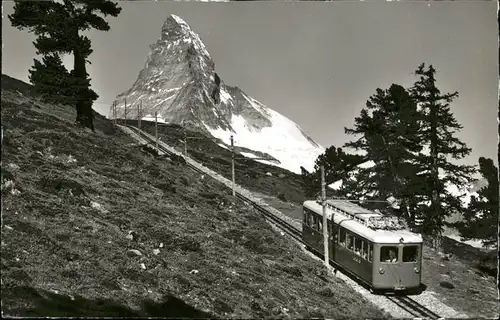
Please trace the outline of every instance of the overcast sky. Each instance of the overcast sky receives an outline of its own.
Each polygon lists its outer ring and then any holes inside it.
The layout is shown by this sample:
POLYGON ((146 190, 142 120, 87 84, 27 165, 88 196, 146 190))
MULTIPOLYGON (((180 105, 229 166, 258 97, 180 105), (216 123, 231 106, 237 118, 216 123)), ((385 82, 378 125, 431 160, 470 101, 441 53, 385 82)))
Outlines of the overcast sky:
MULTIPOLYGON (((216 65, 216 71, 226 84, 239 87, 256 99, 294 121, 314 139, 325 147, 332 145, 340 146, 349 139, 344 133, 344 127, 352 127, 354 119, 377 88, 387 88, 393 83, 410 86, 415 79, 412 73, 422 61, 437 67, 437 83, 442 92, 458 91, 460 96, 450 108, 464 128, 458 136, 474 150, 466 162, 475 165, 480 155, 497 160, 498 126, 497 120, 498 62, 497 6, 495 1, 471 2, 416 2, 412 3, 390 2, 303 2, 299 3, 259 2, 210 3, 137 1, 119 3, 124 8, 118 18, 110 18, 111 32, 89 32, 94 49, 88 71, 92 79, 92 87, 100 96, 94 108, 107 116, 111 101, 120 93, 131 87, 143 67, 151 44, 159 38, 162 24, 170 14, 176 14, 185 20, 204 42, 216 65)), ((28 69, 32 66, 35 50, 32 44, 34 37, 29 33, 12 28, 6 15, 13 13, 13 3, 3 2, 2 36, 3 40, 2 73, 28 82, 28 69)), ((71 58, 65 59, 71 67, 71 58)))

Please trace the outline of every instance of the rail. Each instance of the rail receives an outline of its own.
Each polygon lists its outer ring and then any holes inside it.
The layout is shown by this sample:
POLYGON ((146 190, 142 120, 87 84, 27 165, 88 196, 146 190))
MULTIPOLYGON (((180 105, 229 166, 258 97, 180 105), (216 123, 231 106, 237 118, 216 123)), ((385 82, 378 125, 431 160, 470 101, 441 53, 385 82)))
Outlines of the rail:
MULTIPOLYGON (((239 199, 251 205, 264 216, 264 218, 279 228, 300 243, 305 244, 303 240, 301 231, 287 222, 273 214, 269 210, 252 200, 238 192, 235 194, 239 199)), ((442 318, 431 310, 407 296, 384 296, 389 300, 404 310, 417 317, 421 317, 433 319, 433 320, 442 318)), ((145 140, 154 143, 154 139, 151 138, 141 130, 132 126, 126 126, 131 129, 145 140)), ((186 162, 186 165, 193 170, 199 173, 205 174, 207 173, 188 162, 186 162)), ((175 154, 161 145, 157 148, 169 155, 175 154)))
POLYGON ((436 313, 407 296, 386 296, 387 299, 414 316, 418 318, 432 319, 433 320, 439 319, 443 318, 436 313))
POLYGON ((303 244, 305 244, 302 239, 302 235, 301 231, 291 225, 268 211, 267 209, 256 203, 250 199, 238 193, 237 192, 236 196, 241 199, 241 200, 250 204, 258 211, 269 221, 274 224, 294 238, 296 240, 303 244))

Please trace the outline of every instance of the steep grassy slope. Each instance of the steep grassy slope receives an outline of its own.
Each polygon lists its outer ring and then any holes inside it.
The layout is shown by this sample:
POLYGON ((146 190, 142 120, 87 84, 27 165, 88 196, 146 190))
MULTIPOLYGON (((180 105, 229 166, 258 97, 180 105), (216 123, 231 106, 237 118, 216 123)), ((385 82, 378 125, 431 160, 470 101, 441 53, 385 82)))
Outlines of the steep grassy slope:
POLYGON ((250 207, 233 199, 223 186, 186 168, 181 164, 157 159, 140 151, 130 138, 114 131, 105 119, 99 117, 96 133, 74 128, 71 112, 61 107, 38 104, 26 95, 2 91, 2 126, 4 133, 2 148, 2 221, 1 268, 2 310, 5 315, 30 316, 140 316, 280 318, 295 317, 363 318, 387 316, 339 280, 326 274, 320 264, 311 260, 290 240, 276 232, 250 207))

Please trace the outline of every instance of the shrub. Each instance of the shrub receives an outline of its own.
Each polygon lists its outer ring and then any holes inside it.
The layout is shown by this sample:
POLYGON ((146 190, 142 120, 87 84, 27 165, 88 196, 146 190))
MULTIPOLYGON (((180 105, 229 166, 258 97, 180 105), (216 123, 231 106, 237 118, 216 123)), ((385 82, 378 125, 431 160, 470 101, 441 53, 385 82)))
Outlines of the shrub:
POLYGON ((42 175, 39 181, 41 188, 44 192, 52 194, 58 194, 67 192, 71 191, 72 195, 77 197, 82 196, 86 196, 86 193, 82 185, 78 182, 72 179, 62 176, 55 171, 51 171, 42 175))
POLYGON ((284 202, 287 202, 287 200, 284 193, 283 192, 279 192, 277 197, 278 199, 284 202))

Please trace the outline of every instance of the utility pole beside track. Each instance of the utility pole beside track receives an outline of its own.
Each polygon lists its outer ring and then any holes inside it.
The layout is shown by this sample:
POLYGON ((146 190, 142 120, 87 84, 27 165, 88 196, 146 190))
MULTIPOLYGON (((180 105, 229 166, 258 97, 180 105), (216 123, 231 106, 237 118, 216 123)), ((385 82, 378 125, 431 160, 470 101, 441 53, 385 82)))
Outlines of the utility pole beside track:
POLYGON ((233 136, 232 134, 230 138, 231 140, 231 151, 232 161, 231 165, 232 173, 232 195, 235 196, 235 172, 234 159, 235 161, 234 152, 234 141, 233 136))
POLYGON ((155 136, 156 146, 156 150, 158 150, 158 132, 157 117, 158 111, 155 111, 155 136))
POLYGON ((127 112, 127 102, 125 97, 124 112, 124 124, 126 127, 127 112))
POLYGON ((112 121, 114 126, 116 126, 116 101, 113 101, 112 108, 112 121))
POLYGON ((138 127, 140 130, 141 126, 142 110, 142 100, 140 100, 140 103, 138 107, 138 127))
POLYGON ((234 197, 235 195, 235 185, 236 187, 235 178, 235 160, 246 160, 250 159, 256 161, 256 160, 260 160, 273 161, 273 159, 266 158, 262 157, 254 157, 250 158, 246 157, 240 157, 236 158, 235 156, 234 145, 234 137, 235 136, 231 135, 231 161, 232 181, 232 193, 234 197))
POLYGON ((326 213, 326 198, 325 177, 325 173, 324 166, 321 166, 321 182, 322 200, 322 204, 323 226, 324 248, 324 262, 326 267, 330 266, 329 265, 329 261, 328 238, 328 221, 326 213))
MULTIPOLYGON (((246 160, 250 159, 255 161, 256 160, 261 160, 272 161, 276 159, 265 158, 263 157, 255 157, 250 158, 246 157, 235 157, 234 135, 230 135, 231 147, 230 149, 231 153, 231 172, 232 190, 232 194, 234 197, 236 193, 235 190, 236 185, 235 180, 235 160, 246 160)), ((187 136, 186 128, 184 131, 183 136, 184 144, 184 156, 187 156, 187 143, 188 139, 199 140, 219 140, 218 138, 200 137, 195 136, 191 137, 187 136)))

